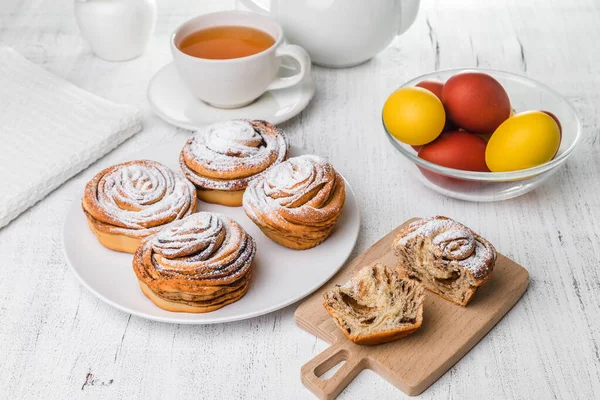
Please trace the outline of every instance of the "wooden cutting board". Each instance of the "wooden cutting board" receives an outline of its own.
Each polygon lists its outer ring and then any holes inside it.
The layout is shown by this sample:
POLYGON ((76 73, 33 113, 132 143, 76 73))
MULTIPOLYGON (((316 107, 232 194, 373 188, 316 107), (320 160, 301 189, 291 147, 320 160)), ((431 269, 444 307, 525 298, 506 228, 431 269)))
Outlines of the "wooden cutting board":
POLYGON ((389 266, 397 265, 391 246, 393 239, 403 226, 417 218, 408 221, 391 232, 349 263, 333 278, 298 307, 295 313, 296 323, 302 328, 329 342, 331 346, 304 365, 301 369, 302 383, 320 399, 333 399, 364 369, 371 369, 408 395, 418 395, 430 386, 468 352, 508 312, 524 293, 528 285, 529 275, 525 269, 499 253, 492 277, 486 285, 480 288, 467 307, 458 306, 430 292, 426 292, 423 325, 414 334, 390 343, 374 346, 357 346, 346 338, 326 312, 322 305, 322 293, 335 284, 344 284, 360 267, 373 262, 380 262, 389 266), (328 379, 318 378, 342 361, 346 362, 328 379))

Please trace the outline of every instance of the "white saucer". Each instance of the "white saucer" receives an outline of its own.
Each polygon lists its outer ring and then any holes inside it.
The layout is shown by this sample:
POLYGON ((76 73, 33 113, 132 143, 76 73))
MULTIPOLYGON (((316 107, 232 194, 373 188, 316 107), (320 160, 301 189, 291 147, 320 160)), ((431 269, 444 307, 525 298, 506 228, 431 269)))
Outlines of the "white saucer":
MULTIPOLYGON (((345 263, 357 240, 360 224, 359 207, 350 185, 346 181, 346 203, 339 220, 331 236, 319 246, 308 250, 292 250, 279 245, 267 238, 247 217, 241 207, 229 207, 199 202, 198 211, 220 212, 238 221, 257 243, 257 250, 248 292, 239 301, 212 312, 201 314, 169 312, 158 307, 142 294, 132 267, 132 255, 109 250, 100 245, 88 226, 78 197, 73 203, 65 221, 63 236, 64 253, 68 264, 83 286, 103 301, 120 310, 147 319, 170 323, 193 324, 212 324, 251 318, 275 311, 299 300, 315 291, 332 277, 345 263)), ((153 159, 178 171, 178 155, 185 142, 181 139, 167 142, 132 155, 126 159, 153 159)), ((292 156, 302 154, 300 150, 292 148, 292 156)))
MULTIPOLYGON (((236 109, 224 109, 214 108, 194 97, 180 78, 173 63, 162 68, 152 79, 149 84, 147 96, 151 107, 158 116, 170 124, 186 129, 195 130, 203 126, 221 121, 242 118, 266 120, 274 124, 278 124, 294 117, 306 107, 315 93, 315 81, 310 73, 297 85, 285 89, 275 90, 267 92, 250 105, 236 109)), ((295 74, 295 69, 282 65, 279 71, 279 76, 290 76, 295 74)))

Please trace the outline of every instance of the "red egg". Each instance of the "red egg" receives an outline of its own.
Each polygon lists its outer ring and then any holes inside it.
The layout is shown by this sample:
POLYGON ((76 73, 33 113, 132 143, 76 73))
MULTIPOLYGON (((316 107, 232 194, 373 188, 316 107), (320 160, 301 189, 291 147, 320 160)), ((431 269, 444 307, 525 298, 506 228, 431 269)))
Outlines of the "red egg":
POLYGON ((442 101, 442 90, 444 86, 444 85, 441 81, 433 80, 425 80, 416 84, 416 86, 423 88, 427 90, 428 90, 434 94, 442 101))
POLYGON ((544 113, 545 113, 554 119, 554 120, 558 126, 560 134, 561 140, 562 138, 562 127, 560 122, 556 115, 549 111, 543 110, 541 111, 544 113))
MULTIPOLYGON (((420 87, 430 91, 431 92, 442 101, 442 92, 444 85, 441 81, 433 80, 425 80, 416 84, 417 87, 420 87)), ((457 126, 448 118, 446 118, 446 122, 442 132, 444 132, 457 129, 457 126)))
POLYGON ((471 133, 462 131, 449 131, 441 134, 437 139, 430 143, 423 146, 418 154, 419 157, 436 164, 447 167, 456 169, 472 171, 489 172, 485 160, 485 156, 486 142, 481 138, 471 133))
MULTIPOLYGON (((550 116, 556 123, 558 125, 560 136, 559 149, 560 147, 560 143, 562 140, 562 126, 559 120, 556 116, 556 115, 549 111, 542 110, 542 112, 550 116)), ((553 157, 555 157, 558 152, 558 147, 553 157)))
POLYGON ((442 174, 433 172, 421 167, 419 167, 423 176, 434 185, 444 189, 450 190, 456 192, 474 192, 485 188, 488 183, 484 182, 470 180, 450 177, 442 174))
POLYGON ((442 101, 445 108, 447 118, 461 128, 474 133, 491 133, 510 116, 511 110, 510 100, 507 93, 499 82, 488 74, 474 71, 464 71, 453 76, 443 85, 442 96, 442 101))

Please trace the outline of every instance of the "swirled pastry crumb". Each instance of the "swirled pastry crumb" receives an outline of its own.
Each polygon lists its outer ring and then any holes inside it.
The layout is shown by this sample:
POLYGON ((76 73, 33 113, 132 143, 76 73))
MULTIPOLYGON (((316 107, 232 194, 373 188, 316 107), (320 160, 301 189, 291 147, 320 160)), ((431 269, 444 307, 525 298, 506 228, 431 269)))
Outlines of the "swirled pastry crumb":
POLYGON ((480 286, 490 278, 496 258, 495 248, 486 240, 465 226, 446 217, 437 216, 414 222, 400 232, 394 240, 393 247, 399 263, 399 267, 405 271, 408 276, 422 282, 428 290, 432 291, 447 299, 463 306, 467 304, 480 286))
POLYGON ((382 264, 378 263, 365 266, 347 282, 343 286, 338 285, 324 293, 324 300, 323 305, 343 333, 353 342, 359 344, 377 344, 391 341, 412 333, 421 326, 423 317, 424 288, 421 284, 413 280, 401 278, 396 270, 389 268, 382 264))

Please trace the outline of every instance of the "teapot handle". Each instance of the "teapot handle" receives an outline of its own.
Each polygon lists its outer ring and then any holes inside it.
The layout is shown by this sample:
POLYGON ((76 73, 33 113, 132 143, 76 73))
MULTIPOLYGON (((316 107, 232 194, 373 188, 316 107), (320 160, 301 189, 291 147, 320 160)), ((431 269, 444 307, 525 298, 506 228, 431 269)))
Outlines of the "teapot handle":
POLYGON ((414 22, 417 16, 420 4, 420 0, 401 0, 401 11, 400 22, 398 30, 397 35, 403 34, 414 22))
POLYGON ((263 15, 270 15, 271 13, 269 9, 260 5, 254 0, 238 0, 239 4, 240 3, 252 11, 263 15))

